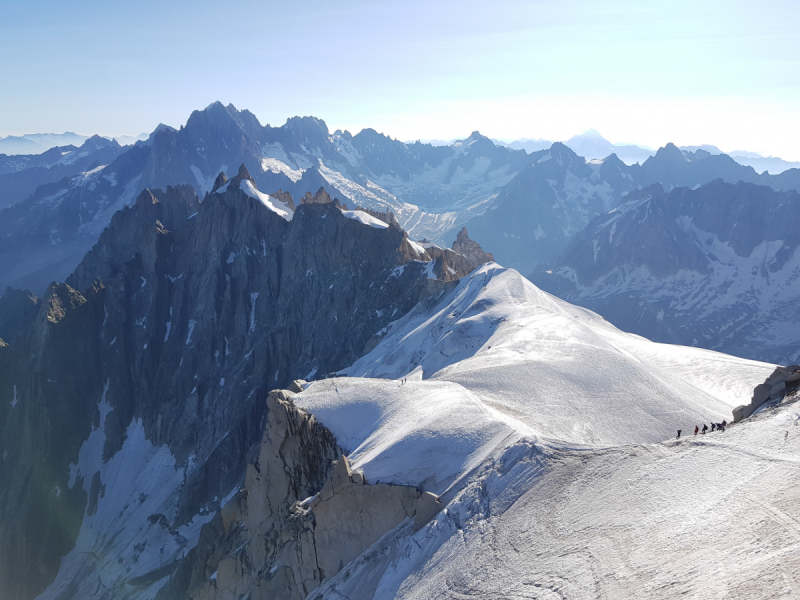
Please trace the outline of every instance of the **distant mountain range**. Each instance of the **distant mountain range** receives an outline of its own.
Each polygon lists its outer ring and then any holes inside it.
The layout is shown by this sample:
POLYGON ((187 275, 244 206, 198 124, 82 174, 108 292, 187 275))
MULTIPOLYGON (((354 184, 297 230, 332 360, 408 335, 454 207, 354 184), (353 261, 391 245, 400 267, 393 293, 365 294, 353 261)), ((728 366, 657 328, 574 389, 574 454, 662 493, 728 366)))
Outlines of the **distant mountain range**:
MULTIPOLYGON (((583 133, 572 137, 563 143, 579 155, 589 160, 606 158, 612 154, 616 154, 618 158, 628 165, 642 163, 657 152, 654 149, 633 144, 613 144, 603 137, 593 128, 583 133)), ((681 150, 692 152, 702 150, 714 155, 726 154, 742 165, 753 167, 759 174, 765 171, 771 174, 778 174, 791 168, 800 168, 800 162, 793 162, 774 157, 765 157, 755 152, 737 151, 725 153, 717 147, 712 145, 703 145, 699 146, 680 146, 681 150)), ((495 140, 499 144, 515 149, 523 149, 529 153, 536 152, 550 147, 553 142, 548 140, 523 138, 509 143, 495 140)))
MULTIPOLYGON (((562 142, 568 147, 581 156, 587 159, 603 159, 614 154, 626 164, 642 163, 656 152, 653 148, 632 144, 612 144, 593 128, 562 142)), ((92 137, 96 137, 67 132, 62 134, 29 134, 0 138, 0 154, 13 155, 27 155, 40 154, 58 146, 79 146, 92 137)), ((703 150, 713 154, 726 154, 744 166, 750 166, 760 173, 766 171, 771 174, 777 174, 792 168, 800 168, 800 162, 793 162, 770 156, 766 157, 758 153, 746 151, 724 152, 715 146, 706 144, 698 146, 679 146, 683 150, 691 151, 703 150)), ((511 142, 492 139, 493 144, 517 150, 525 150, 528 154, 549 148, 555 142, 545 139, 522 138, 511 142)), ((150 134, 143 133, 138 135, 100 136, 124 146, 147 140, 150 134)), ((450 146, 459 140, 426 139, 405 142, 410 145, 417 143, 427 144, 433 146, 450 146)))
MULTIPOLYGON (((61 134, 46 133, 28 134, 17 136, 0 137, 0 155, 27 155, 40 154, 56 147, 67 146, 80 146, 94 136, 89 136, 68 132, 61 134)), ((105 137, 106 140, 113 140, 123 146, 132 144, 147 139, 148 135, 144 133, 137 136, 126 135, 110 137, 105 137)))
MULTIPOLYGON (((299 199, 322 188, 345 205, 394 214, 411 239, 449 247, 462 227, 503 265, 530 275, 544 288, 599 311, 624 329, 659 339, 716 348, 746 356, 776 360, 793 355, 791 336, 775 337, 787 351, 771 348, 769 338, 759 342, 743 328, 721 340, 714 331, 696 340, 681 333, 691 318, 665 315, 655 330, 643 319, 616 318, 626 291, 640 284, 624 280, 615 289, 620 298, 609 302, 596 301, 604 292, 588 289, 584 274, 579 291, 540 273, 549 271, 569 280, 568 271, 585 262, 578 245, 604 217, 639 199, 638 193, 657 184, 666 196, 697 190, 714 182, 752 184, 752 198, 793 198, 779 194, 800 190, 800 169, 789 169, 777 175, 761 174, 711 147, 684 149, 668 144, 638 164, 627 165, 615 152, 601 159, 583 157, 563 142, 535 150, 502 146, 477 132, 443 147, 419 142, 406 144, 366 128, 355 135, 339 130, 331 133, 324 121, 311 117, 294 117, 281 127, 262 126, 251 112, 216 103, 193 113, 179 130, 161 124, 147 139, 127 148, 95 136, 78 148, 66 145, 36 156, 0 157, 0 207, 8 207, 0 212, 0 287, 28 288, 41 295, 51 281, 64 280, 90 250, 117 211, 131 204, 142 189, 190 184, 201 199, 212 190, 217 175, 244 163, 259 189, 299 199)), ((619 149, 593 133, 568 141, 589 155, 619 149)), ((779 239, 745 219, 734 226, 751 231, 757 245, 779 239)), ((770 280, 781 288, 781 298, 792 304, 792 286, 770 280)), ((648 283, 641 300, 649 305, 652 296, 661 283, 648 283)), ((630 253, 640 254, 645 240, 635 237, 630 253)), ((688 253, 697 240, 684 237, 688 253)), ((757 273, 745 276, 756 285, 757 273)), ((609 259, 614 268, 627 264, 609 259)))
POLYGON ((695 189, 680 186, 667 193, 659 183, 629 194, 619 206, 595 219, 573 237, 564 252, 551 266, 539 269, 530 277, 537 285, 569 301, 599 312, 619 327, 657 341, 704 347, 732 354, 787 364, 800 361, 800 288, 796 285, 800 272, 800 234, 795 224, 800 220, 800 194, 796 191, 778 192, 770 188, 742 182, 732 184, 717 180, 695 189))

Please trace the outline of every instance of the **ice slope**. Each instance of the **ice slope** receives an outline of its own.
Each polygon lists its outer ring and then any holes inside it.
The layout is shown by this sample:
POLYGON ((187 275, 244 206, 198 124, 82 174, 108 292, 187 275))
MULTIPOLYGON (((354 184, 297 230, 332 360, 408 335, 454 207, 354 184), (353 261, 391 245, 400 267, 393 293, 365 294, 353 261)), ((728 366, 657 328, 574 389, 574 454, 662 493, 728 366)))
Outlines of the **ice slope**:
POLYGON ((606 445, 660 441, 674 436, 678 428, 688 431, 696 423, 731 420, 731 408, 749 401, 753 388, 772 372, 773 366, 703 350, 655 343, 620 331, 595 314, 562 301, 542 291, 514 271, 488 263, 464 279, 431 309, 419 307, 394 323, 377 347, 341 374, 354 378, 371 378, 357 383, 339 377, 333 389, 330 383, 315 383, 297 400, 331 428, 347 449, 356 453, 356 467, 381 459, 373 449, 384 445, 376 431, 394 418, 394 410, 406 410, 404 418, 414 423, 417 398, 426 403, 442 403, 448 409, 438 423, 444 423, 460 410, 463 401, 479 402, 485 409, 482 427, 501 419, 514 431, 569 443, 606 445), (349 411, 376 411, 375 423, 356 436, 349 427, 349 411), (400 409, 394 406, 398 394, 406 398, 400 409), (393 380, 399 390, 391 391, 384 380, 393 380), (407 377, 405 387, 396 382, 407 377), (348 403, 358 404, 359 408, 349 409, 348 403))
POLYGON ((459 598, 554 599, 737 599, 797 598, 800 592, 800 526, 797 514, 800 496, 800 405, 796 403, 771 409, 719 433, 654 444, 583 450, 537 446, 525 441, 510 447, 503 457, 488 463, 433 521, 415 534, 410 522, 395 529, 308 597, 331 600, 459 598))
POLYGON ((451 292, 393 322, 381 343, 337 378, 313 383, 293 399, 333 431, 355 468, 362 468, 368 481, 414 484, 440 495, 447 507, 417 534, 410 523, 401 524, 311 595, 309 599, 420 598, 662 598, 684 593, 691 597, 770 597, 800 587, 793 574, 800 565, 800 526, 795 516, 800 478, 800 416, 797 405, 731 427, 723 434, 692 437, 693 425, 731 419, 730 408, 749 400, 753 387, 771 374, 774 366, 698 349, 654 343, 620 331, 592 312, 568 304, 542 291, 514 271, 489 263, 465 278, 451 292), (674 441, 678 427, 685 437, 674 441))
POLYGON ((413 483, 442 495, 447 506, 431 523, 415 534, 410 523, 400 525, 311 595, 310 599, 420 598, 668 598, 767 598, 800 593, 800 528, 796 514, 800 493, 800 405, 790 405, 729 428, 725 433, 692 437, 693 424, 730 418, 730 408, 748 399, 754 386, 770 375, 773 366, 697 349, 655 343, 617 330, 600 317, 543 293, 517 273, 490 263, 472 274, 429 309, 420 308, 394 323, 380 344, 338 378, 314 383, 294 399, 328 426, 369 481, 413 483), (675 429, 683 428, 685 438, 674 440, 675 429))
POLYGON ((83 487, 89 500, 75 547, 62 559, 56 578, 37 599, 42 600, 65 597, 122 597, 141 600, 152 599, 168 580, 176 561, 186 556, 199 540, 201 528, 213 518, 217 509, 229 500, 238 487, 217 506, 209 507, 181 526, 173 528, 168 524, 174 522, 177 514, 179 493, 194 462, 185 467, 179 465, 167 445, 157 446, 147 439, 141 418, 131 422, 126 431, 126 439, 121 449, 108 462, 103 462, 103 449, 106 442, 105 419, 113 409, 107 400, 110 385, 107 381, 98 407, 99 423, 81 447, 78 463, 70 465, 69 488, 77 484, 83 487))

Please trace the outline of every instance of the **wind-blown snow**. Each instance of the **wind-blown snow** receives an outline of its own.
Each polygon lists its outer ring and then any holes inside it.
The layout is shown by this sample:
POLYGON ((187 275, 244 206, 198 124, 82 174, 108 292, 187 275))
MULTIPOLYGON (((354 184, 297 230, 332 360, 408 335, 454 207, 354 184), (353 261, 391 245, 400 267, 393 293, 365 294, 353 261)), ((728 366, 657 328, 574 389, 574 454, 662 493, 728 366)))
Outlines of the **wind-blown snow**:
POLYGON ((523 441, 511 446, 500 459, 489 461, 428 525, 415 534, 410 523, 402 525, 315 591, 313 598, 329 600, 401 597, 410 600, 441 598, 575 599, 618 598, 661 600, 668 598, 745 598, 752 600, 796 596, 800 533, 795 511, 800 499, 800 406, 796 403, 731 427, 727 431, 657 444, 581 450, 542 447, 523 441))
POLYGON ((363 211, 357 210, 352 211, 346 210, 341 210, 344 216, 350 219, 356 220, 366 225, 369 225, 377 229, 384 229, 388 228, 388 224, 374 217, 363 211))
MULTIPOLYGON (((425 423, 415 415, 426 406, 436 411, 439 426, 458 421, 467 404, 479 406, 483 418, 474 417, 475 427, 493 429, 502 421, 510 437, 512 431, 541 440, 596 445, 655 442, 674 436, 677 429, 687 431, 696 423, 731 420, 731 408, 748 402, 752 389, 772 372, 773 366, 703 350, 659 344, 620 331, 592 312, 572 306, 543 292, 514 271, 490 263, 470 274, 432 310, 415 309, 395 323, 377 347, 341 374, 362 379, 356 383, 344 378, 314 384, 295 400, 329 427, 368 475, 374 468, 384 476, 394 471, 394 481, 419 484, 412 472, 421 461, 416 455, 410 460, 408 450, 436 457, 437 451, 426 449, 424 439, 438 445, 436 432, 425 433, 425 423), (356 431, 357 414, 372 414, 376 417, 356 431), (409 424, 398 437, 395 421, 409 424)), ((471 447, 460 454, 486 456, 492 452, 492 444, 472 437, 471 447)), ((439 480, 455 476, 449 469, 439 480)))
POLYGON ((247 179, 243 179, 240 184, 240 189, 249 196, 260 201, 270 210, 288 221, 292 220, 293 213, 286 204, 268 195, 261 192, 255 187, 251 181, 247 179))
POLYGON ((407 241, 413 250, 420 256, 425 256, 426 251, 422 244, 408 239, 407 241))
POLYGON ((733 426, 723 433, 691 436, 694 425, 731 419, 730 408, 748 401, 753 388, 772 372, 773 366, 697 349, 659 344, 619 331, 598 316, 542 292, 514 271, 484 264, 432 308, 418 307, 395 323, 377 347, 336 378, 312 383, 293 399, 333 432, 356 468, 363 468, 368 484, 378 481, 413 484, 441 495, 444 508, 419 533, 404 522, 314 592, 314 599, 435 598, 599 598, 735 597, 760 599, 793 592, 800 545, 800 528, 792 512, 800 499, 800 405, 796 404, 733 426), (675 441, 676 429, 683 429, 683 439, 675 441))

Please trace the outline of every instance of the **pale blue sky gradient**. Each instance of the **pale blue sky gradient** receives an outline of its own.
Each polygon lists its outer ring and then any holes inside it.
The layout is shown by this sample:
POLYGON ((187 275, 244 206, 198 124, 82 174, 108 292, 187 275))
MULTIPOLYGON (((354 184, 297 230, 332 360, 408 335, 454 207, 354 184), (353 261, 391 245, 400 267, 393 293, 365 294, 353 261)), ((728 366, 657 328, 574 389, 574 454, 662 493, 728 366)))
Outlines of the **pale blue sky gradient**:
POLYGON ((284 3, 245 1, 226 2, 106 1, 0 0, 0 135, 71 130, 81 133, 136 134, 151 130, 160 122, 179 127, 193 110, 218 100, 252 110, 263 123, 279 125, 292 115, 314 115, 324 119, 332 129, 372 127, 399 139, 464 137, 476 129, 492 137, 565 139, 592 126, 612 141, 653 145, 714 143, 727 150, 752 150, 800 161, 800 3, 796 0, 753 1, 721 0, 620 1, 366 2, 359 1, 284 3))

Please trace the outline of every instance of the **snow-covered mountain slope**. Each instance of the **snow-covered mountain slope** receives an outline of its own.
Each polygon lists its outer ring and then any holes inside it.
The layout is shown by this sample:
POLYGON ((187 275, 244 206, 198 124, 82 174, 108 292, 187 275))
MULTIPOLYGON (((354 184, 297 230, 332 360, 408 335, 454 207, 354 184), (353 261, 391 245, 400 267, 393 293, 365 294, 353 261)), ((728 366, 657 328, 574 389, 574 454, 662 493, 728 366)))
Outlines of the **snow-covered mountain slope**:
MULTIPOLYGON (((352 462, 370 474, 373 462, 401 461, 394 466, 380 466, 381 475, 402 471, 405 451, 396 450, 395 443, 409 444, 411 451, 429 455, 435 469, 436 453, 409 441, 415 437, 438 440, 438 436, 425 432, 453 426, 455 438, 474 439, 498 439, 515 434, 576 444, 604 445, 661 441, 699 422, 731 420, 731 409, 749 402, 753 388, 772 372, 773 366, 698 349, 659 344, 620 331, 594 313, 570 305, 536 288, 517 272, 488 263, 462 280, 457 287, 431 309, 418 307, 390 326, 381 344, 340 374, 346 377, 314 383, 294 401, 317 416, 352 454, 352 462), (413 416, 431 411, 430 419, 413 416)), ((489 442, 477 441, 474 453, 489 442)), ((406 478, 402 482, 419 484, 406 478)))
POLYGON ((380 211, 391 210, 412 239, 424 239, 448 247, 461 227, 468 224, 471 234, 504 264, 526 272, 560 254, 572 236, 596 216, 610 210, 630 191, 659 181, 666 188, 701 185, 720 177, 729 182, 748 181, 783 190, 800 188, 800 170, 793 169, 776 176, 761 175, 723 155, 714 156, 700 149, 691 154, 669 145, 640 165, 627 166, 614 155, 588 162, 561 143, 530 155, 524 151, 498 145, 476 132, 447 146, 401 142, 367 128, 355 135, 345 131, 330 132, 324 121, 313 117, 293 117, 280 127, 262 126, 252 113, 216 102, 192 114, 179 130, 161 125, 145 140, 101 161, 73 167, 68 177, 54 183, 56 171, 49 171, 31 197, 0 215, 0 286, 29 287, 40 294, 51 281, 64 279, 97 239, 115 211, 131 203, 142 189, 191 184, 200 197, 211 190, 218 174, 245 163, 259 189, 270 194, 282 189, 297 199, 322 187, 345 203, 380 211))
POLYGON ((203 110, 194 112, 180 130, 160 125, 148 139, 81 173, 38 187, 31 197, 0 214, 0 286, 28 287, 41 294, 51 281, 65 279, 98 238, 116 210, 130 204, 142 189, 191 184, 201 197, 211 190, 218 174, 245 163, 259 189, 268 193, 283 189, 298 199, 323 187, 352 208, 357 205, 383 212, 391 210, 414 239, 425 238, 448 246, 466 220, 490 207, 500 189, 529 162, 528 154, 496 145, 476 132, 467 139, 442 148, 418 143, 406 145, 367 128, 354 136, 347 132, 330 133, 323 121, 311 117, 291 118, 281 127, 262 126, 251 112, 215 103, 203 110))
POLYGON ((777 192, 769 188, 742 183, 733 185, 717 181, 694 190, 679 187, 667 195, 659 185, 629 195, 624 204, 597 219, 575 237, 558 262, 531 275, 534 282, 558 296, 601 313, 619 327, 659 341, 699 346, 741 356, 791 365, 800 359, 800 329, 797 318, 800 302, 797 280, 800 275, 800 238, 795 224, 800 217, 800 195, 796 192, 777 192))
POLYGON ((85 141, 80 147, 72 146, 58 146, 38 155, 14 155, 10 156, 0 155, 0 209, 6 208, 22 201, 34 192, 38 186, 56 182, 67 176, 89 170, 99 165, 108 164, 124 151, 117 142, 96 136, 85 141))
POLYGON ((556 142, 550 149, 533 154, 531 163, 500 191, 492 209, 472 218, 467 225, 473 237, 492 252, 500 264, 525 272, 531 272, 538 264, 554 259, 565 248, 574 233, 582 229, 595 217, 615 207, 627 193, 636 188, 636 169, 627 166, 614 156, 602 161, 588 162, 564 145, 556 142))
POLYGON ((692 437, 694 425, 731 419, 731 407, 749 400, 754 386, 771 374, 774 366, 696 349, 658 344, 617 330, 600 317, 547 295, 515 272, 490 264, 471 274, 432 308, 418 307, 390 327, 383 342, 336 378, 313 383, 292 399, 333 432, 355 469, 362 470, 367 481, 417 485, 438 495, 445 506, 426 527, 415 533, 411 523, 401 523, 308 597, 318 599, 503 597, 522 598, 671 597, 677 590, 693 597, 729 597, 765 585, 789 585, 782 579, 800 559, 792 506, 798 499, 800 435, 793 426, 800 421, 797 406, 735 426, 725 432, 692 437), (781 569, 760 553, 789 561, 781 569), (706 595, 707 578, 714 576, 713 593, 706 595), (676 429, 683 429, 683 439, 674 442, 676 429))
POLYGON ((796 508, 800 500, 800 403, 766 411, 722 432, 653 444, 641 444, 599 449, 578 449, 541 445, 522 439, 495 459, 488 460, 429 525, 415 533, 409 525, 396 528, 308 597, 312 600, 335 600, 459 598, 557 599, 638 598, 650 600, 675 598, 710 599, 746 598, 750 600, 797 596, 800 589, 800 534, 796 508))
POLYGON ((631 165, 637 163, 642 163, 654 154, 653 150, 630 144, 614 145, 593 129, 589 129, 581 134, 576 135, 563 143, 575 152, 588 160, 597 159, 604 159, 612 154, 616 154, 618 158, 626 164, 631 165))

